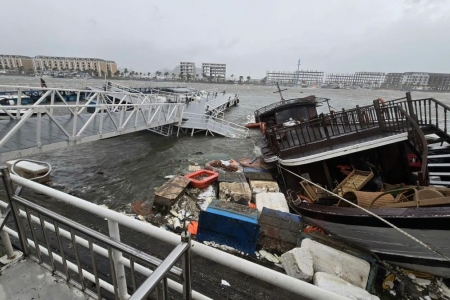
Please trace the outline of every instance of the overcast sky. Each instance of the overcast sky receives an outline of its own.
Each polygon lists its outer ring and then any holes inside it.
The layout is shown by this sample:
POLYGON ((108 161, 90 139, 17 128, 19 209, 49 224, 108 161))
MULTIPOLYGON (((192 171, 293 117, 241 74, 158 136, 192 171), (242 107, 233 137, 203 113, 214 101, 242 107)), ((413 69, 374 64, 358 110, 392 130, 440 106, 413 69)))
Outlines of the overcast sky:
POLYGON ((267 70, 296 70, 297 59, 301 59, 301 68, 333 72, 373 71, 392 72, 417 71, 450 72, 450 1, 446 0, 311 0, 307 1, 239 0, 171 1, 117 0, 79 0, 73 1, 59 0, 49 1, 0 0, 0 54, 43 55, 93 57, 117 61, 118 67, 127 67, 136 71, 153 72, 164 67, 172 69, 182 61, 194 61, 199 68, 202 62, 227 63, 227 75, 262 78, 267 70))

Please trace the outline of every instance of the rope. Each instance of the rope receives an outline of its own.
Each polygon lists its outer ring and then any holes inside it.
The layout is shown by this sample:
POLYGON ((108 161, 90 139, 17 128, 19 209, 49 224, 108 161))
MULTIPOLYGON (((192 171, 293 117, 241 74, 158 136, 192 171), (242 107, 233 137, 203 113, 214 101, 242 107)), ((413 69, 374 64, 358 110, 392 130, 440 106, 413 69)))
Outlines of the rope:
POLYGON ((279 165, 280 168, 284 170, 317 187, 347 203, 353 206, 362 210, 366 213, 378 219, 389 226, 403 234, 424 247, 433 252, 441 256, 446 260, 450 262, 450 258, 439 251, 426 244, 393 224, 372 212, 346 199, 326 189, 295 173, 279 165))

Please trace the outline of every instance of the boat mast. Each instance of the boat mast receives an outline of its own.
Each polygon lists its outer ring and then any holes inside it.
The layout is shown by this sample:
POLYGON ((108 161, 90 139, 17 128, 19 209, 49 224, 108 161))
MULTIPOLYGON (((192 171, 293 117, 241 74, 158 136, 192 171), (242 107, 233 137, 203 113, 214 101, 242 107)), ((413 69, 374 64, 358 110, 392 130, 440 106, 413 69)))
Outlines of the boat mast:
POLYGON ((300 81, 300 71, 301 59, 299 59, 297 65, 297 75, 296 73, 297 80, 296 84, 298 85, 300 81))
POLYGON ((281 90, 278 82, 276 83, 278 91, 277 91, 273 93, 278 93, 280 94, 281 102, 285 101, 285 99, 283 97, 282 93, 280 92, 288 90, 286 89, 281 90))

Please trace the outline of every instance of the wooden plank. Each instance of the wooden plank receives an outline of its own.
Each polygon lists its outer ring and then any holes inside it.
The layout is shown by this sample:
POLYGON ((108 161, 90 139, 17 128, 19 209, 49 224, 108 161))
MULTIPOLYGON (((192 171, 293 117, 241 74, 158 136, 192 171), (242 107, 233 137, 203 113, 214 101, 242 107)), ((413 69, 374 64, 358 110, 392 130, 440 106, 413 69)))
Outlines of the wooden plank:
POLYGON ((154 204, 166 206, 170 206, 178 200, 183 194, 188 185, 189 185, 190 181, 189 179, 182 176, 176 176, 171 179, 161 186, 155 193, 154 204))

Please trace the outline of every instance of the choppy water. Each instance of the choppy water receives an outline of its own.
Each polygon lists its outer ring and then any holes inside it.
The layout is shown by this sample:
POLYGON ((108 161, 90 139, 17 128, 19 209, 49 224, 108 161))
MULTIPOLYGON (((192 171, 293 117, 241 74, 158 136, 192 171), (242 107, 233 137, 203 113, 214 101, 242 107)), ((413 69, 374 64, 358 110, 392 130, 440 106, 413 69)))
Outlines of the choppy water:
MULTIPOLYGON (((254 157, 254 147, 251 139, 239 140, 208 136, 198 134, 193 137, 182 135, 178 137, 163 137, 144 131, 127 135, 80 145, 34 156, 33 158, 51 163, 53 167, 53 182, 65 186, 65 190, 73 190, 76 195, 99 204, 104 204, 114 209, 126 210, 131 202, 153 198, 153 190, 165 182, 164 176, 175 173, 193 163, 202 164, 213 159, 224 159, 246 157, 254 157), (97 174, 98 169, 102 171, 103 175, 97 174), (199 155, 195 152, 204 153, 199 155)), ((207 84, 190 83, 185 85, 200 89, 216 88, 239 94, 240 102, 239 106, 226 112, 225 119, 240 124, 245 124, 247 120, 246 116, 252 114, 258 108, 279 100, 278 94, 274 94, 275 87, 269 86, 207 84)), ((338 109, 371 104, 372 100, 381 97, 387 100, 403 97, 404 91, 306 89, 293 87, 282 93, 286 99, 310 95, 331 98, 330 105, 338 109)), ((45 79, 49 87, 57 86, 64 87, 80 87, 101 81, 74 79, 45 79)), ((38 78, 0 76, 0 84, 38 84, 38 78)), ((433 97, 450 105, 450 94, 423 92, 415 92, 413 98, 433 97)), ((122 81, 123 85, 140 86, 166 86, 175 84, 137 81, 122 81)), ((253 138, 259 135, 259 130, 252 132, 253 138)), ((320 110, 328 110, 324 105, 320 110)))

